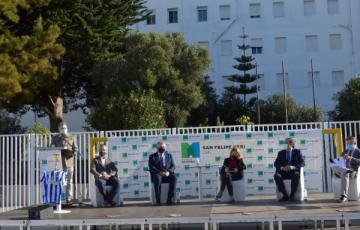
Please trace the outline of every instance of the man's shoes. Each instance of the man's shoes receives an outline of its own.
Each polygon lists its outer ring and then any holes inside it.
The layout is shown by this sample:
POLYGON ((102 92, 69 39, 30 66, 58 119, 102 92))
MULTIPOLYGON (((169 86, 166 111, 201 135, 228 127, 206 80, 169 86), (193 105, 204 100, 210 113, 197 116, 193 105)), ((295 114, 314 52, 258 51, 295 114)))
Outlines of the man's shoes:
POLYGON ((347 201, 347 197, 343 195, 342 195, 338 201, 339 203, 343 203, 347 201))
POLYGON ((221 198, 221 196, 217 195, 216 194, 215 201, 218 201, 219 202, 221 198))
POLYGON ((294 194, 291 194, 289 198, 289 201, 295 201, 294 194))
POLYGON ((173 204, 175 203, 170 200, 168 200, 167 203, 167 205, 175 205, 173 204))
POLYGON ((162 203, 158 202, 154 205, 159 206, 161 206, 161 204, 162 203))
POLYGON ((116 202, 112 201, 110 203, 111 208, 112 207, 116 207, 117 206, 116 202))
POLYGON ((278 201, 283 202, 289 201, 289 199, 288 195, 285 195, 278 201))

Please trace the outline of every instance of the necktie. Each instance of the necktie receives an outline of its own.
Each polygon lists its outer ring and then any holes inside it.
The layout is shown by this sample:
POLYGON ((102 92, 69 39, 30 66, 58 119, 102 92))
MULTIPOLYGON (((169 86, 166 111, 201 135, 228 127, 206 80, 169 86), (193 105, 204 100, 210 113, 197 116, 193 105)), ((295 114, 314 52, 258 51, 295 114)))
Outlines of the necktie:
POLYGON ((287 150, 287 160, 290 164, 291 158, 291 151, 287 150))
POLYGON ((165 168, 164 167, 163 157, 164 156, 160 155, 160 159, 161 169, 165 168))

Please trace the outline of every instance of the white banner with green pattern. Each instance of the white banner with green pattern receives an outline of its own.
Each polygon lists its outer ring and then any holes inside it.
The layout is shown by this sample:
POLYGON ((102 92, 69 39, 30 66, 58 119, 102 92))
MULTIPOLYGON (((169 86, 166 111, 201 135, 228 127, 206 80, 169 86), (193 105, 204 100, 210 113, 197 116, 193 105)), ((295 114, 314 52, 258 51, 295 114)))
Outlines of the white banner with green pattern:
POLYGON ((149 198, 149 187, 148 156, 156 151, 156 143, 160 140, 167 142, 167 150, 173 155, 176 165, 176 174, 178 178, 177 189, 182 198, 187 197, 197 197, 199 189, 199 177, 197 165, 202 165, 201 178, 201 190, 204 197, 214 197, 218 188, 218 167, 222 165, 224 159, 229 156, 230 149, 234 146, 239 146, 244 152, 247 168, 245 172, 246 188, 246 194, 261 195, 275 194, 275 184, 273 178, 274 171, 273 164, 278 151, 284 148, 284 139, 291 136, 295 141, 296 148, 301 150, 305 158, 306 165, 304 169, 305 175, 305 185, 309 193, 323 191, 323 143, 321 130, 303 130, 299 131, 259 132, 239 132, 208 134, 129 137, 110 137, 108 143, 110 156, 118 168, 122 194, 124 198, 149 198))

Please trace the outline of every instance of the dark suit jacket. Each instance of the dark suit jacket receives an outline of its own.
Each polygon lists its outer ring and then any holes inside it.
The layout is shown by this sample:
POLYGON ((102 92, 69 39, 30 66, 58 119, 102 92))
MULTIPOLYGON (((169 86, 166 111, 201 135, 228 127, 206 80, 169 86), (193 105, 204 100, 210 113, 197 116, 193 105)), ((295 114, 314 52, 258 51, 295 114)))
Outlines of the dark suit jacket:
MULTIPOLYGON (((355 149, 354 151, 350 151, 351 153, 352 158, 350 162, 350 164, 353 170, 356 171, 357 171, 360 165, 360 153, 359 149, 355 149)), ((343 156, 346 153, 350 152, 345 150, 342 154, 343 156)))
MULTIPOLYGON (((237 159, 237 165, 238 173, 232 173, 232 180, 238 180, 242 179, 244 174, 243 170, 247 169, 246 168, 246 165, 244 164, 243 159, 237 159)), ((224 160, 223 167, 222 167, 220 172, 221 174, 225 173, 225 167, 229 167, 230 162, 231 158, 227 158, 225 159, 224 160)))
POLYGON ((100 156, 93 159, 91 165, 91 170, 90 172, 97 178, 98 178, 103 174, 101 173, 105 172, 110 175, 114 176, 118 176, 117 175, 118 170, 113 162, 108 158, 106 158, 105 162, 105 166, 102 165, 100 156))
POLYGON ((174 174, 175 166, 175 164, 172 155, 166 151, 164 152, 165 156, 165 166, 162 166, 161 164, 161 160, 158 152, 154 153, 149 156, 149 160, 148 162, 149 166, 149 170, 151 174, 158 174, 163 171, 168 171, 172 174, 174 174))
POLYGON ((295 170, 299 171, 301 167, 304 167, 305 165, 304 158, 299 149, 294 148, 292 151, 291 159, 290 163, 288 163, 287 158, 287 150, 281 150, 278 154, 276 159, 274 163, 275 169, 276 167, 276 172, 280 172, 281 170, 280 168, 287 165, 295 166, 296 168, 295 170))

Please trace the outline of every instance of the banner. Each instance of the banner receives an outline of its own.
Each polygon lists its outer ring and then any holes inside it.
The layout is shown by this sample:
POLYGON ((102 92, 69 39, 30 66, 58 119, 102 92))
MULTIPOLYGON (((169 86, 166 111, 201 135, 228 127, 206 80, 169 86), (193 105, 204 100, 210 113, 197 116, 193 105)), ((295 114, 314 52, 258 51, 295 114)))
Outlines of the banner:
POLYGON ((285 137, 292 137, 295 141, 296 148, 300 149, 305 159, 306 165, 304 169, 305 175, 305 186, 309 192, 323 192, 323 143, 321 130, 303 130, 299 131, 259 132, 239 132, 208 134, 129 137, 110 137, 108 141, 110 158, 114 161, 119 171, 120 191, 124 198, 144 198, 149 197, 149 190, 150 182, 148 168, 148 159, 150 154, 156 152, 157 142, 161 140, 167 143, 167 149, 173 156, 176 166, 176 174, 178 178, 177 190, 182 198, 198 196, 200 188, 203 197, 214 197, 219 187, 219 167, 223 165, 223 160, 228 157, 232 147, 237 146, 241 148, 244 153, 244 161, 247 167, 245 172, 246 190, 246 195, 266 195, 275 194, 274 169, 273 163, 279 151, 285 148, 285 137))

